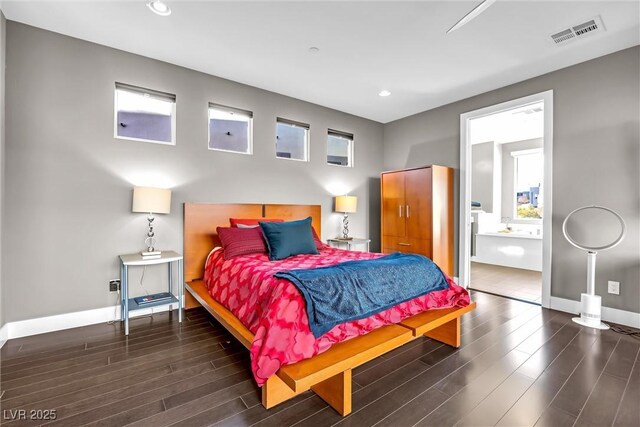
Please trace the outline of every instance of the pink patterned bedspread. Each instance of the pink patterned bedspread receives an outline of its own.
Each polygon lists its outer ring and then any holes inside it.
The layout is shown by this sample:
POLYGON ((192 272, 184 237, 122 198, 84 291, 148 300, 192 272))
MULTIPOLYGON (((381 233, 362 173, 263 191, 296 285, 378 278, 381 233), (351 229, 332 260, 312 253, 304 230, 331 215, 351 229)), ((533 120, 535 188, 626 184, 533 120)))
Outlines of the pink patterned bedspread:
POLYGON ((408 317, 429 309, 469 305, 468 293, 448 278, 450 288, 440 291, 435 291, 397 305, 367 318, 338 325, 316 340, 309 328, 304 299, 296 287, 287 280, 274 278, 273 274, 279 271, 327 266, 346 261, 378 258, 384 254, 348 251, 326 246, 320 250, 320 255, 300 255, 277 261, 270 261, 266 254, 253 254, 225 260, 221 249, 213 252, 207 261, 204 279, 211 296, 232 312, 255 336, 250 350, 252 371, 257 382, 260 386, 282 366, 303 360, 325 351, 334 344, 366 333, 385 325, 396 323, 408 317))

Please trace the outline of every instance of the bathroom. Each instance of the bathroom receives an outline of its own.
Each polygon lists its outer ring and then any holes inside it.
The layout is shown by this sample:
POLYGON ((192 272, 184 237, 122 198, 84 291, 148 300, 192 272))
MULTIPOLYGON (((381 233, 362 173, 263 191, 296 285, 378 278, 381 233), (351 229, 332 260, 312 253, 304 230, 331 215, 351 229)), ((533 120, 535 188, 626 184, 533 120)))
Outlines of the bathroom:
POLYGON ((542 112, 544 106, 536 104, 504 112, 474 121, 472 130, 471 211, 471 288, 537 304, 541 302, 543 244, 542 222, 544 201, 543 173, 544 166, 542 112))

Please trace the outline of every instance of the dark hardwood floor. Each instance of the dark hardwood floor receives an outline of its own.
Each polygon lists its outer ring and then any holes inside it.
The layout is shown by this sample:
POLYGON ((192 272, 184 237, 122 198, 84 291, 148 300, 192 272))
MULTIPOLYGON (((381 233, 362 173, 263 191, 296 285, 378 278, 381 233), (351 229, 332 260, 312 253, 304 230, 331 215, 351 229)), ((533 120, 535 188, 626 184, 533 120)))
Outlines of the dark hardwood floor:
POLYGON ((353 414, 343 419, 310 391, 267 412, 260 404, 259 391, 250 374, 248 352, 201 309, 188 311, 184 325, 178 326, 176 314, 165 313, 133 320, 129 338, 124 337, 120 324, 103 324, 12 340, 1 349, 2 425, 79 425, 198 426, 202 425, 319 426, 424 426, 473 425, 527 426, 597 425, 640 426, 640 341, 611 332, 585 329, 570 321, 571 315, 481 293, 473 294, 479 308, 463 317, 461 347, 456 350, 427 338, 414 341, 354 370, 353 414), (56 420, 28 420, 11 418, 51 415, 46 410, 55 410, 56 420))

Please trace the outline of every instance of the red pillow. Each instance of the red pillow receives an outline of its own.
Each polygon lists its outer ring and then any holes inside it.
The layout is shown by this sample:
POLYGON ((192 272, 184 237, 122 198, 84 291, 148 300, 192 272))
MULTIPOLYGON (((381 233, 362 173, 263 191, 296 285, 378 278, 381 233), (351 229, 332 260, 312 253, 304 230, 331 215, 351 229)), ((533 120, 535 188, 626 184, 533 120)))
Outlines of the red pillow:
MULTIPOLYGON (((229 218, 231 228, 239 228, 239 225, 244 226, 240 229, 247 229, 248 227, 257 228, 259 229, 259 222, 285 222, 281 219, 269 219, 265 218, 255 219, 251 219, 229 218)), ((312 226, 312 232, 315 243, 318 250, 322 249, 325 245, 321 240, 317 234, 314 228, 312 226)), ((266 247, 263 252, 267 252, 266 247)), ((226 254, 224 258, 228 259, 226 254)), ((263 241, 264 244, 264 238, 263 241)))
POLYGON ((224 258, 228 260, 234 257, 256 253, 266 253, 267 249, 263 235, 260 228, 243 228, 221 227, 217 227, 217 232, 224 251, 224 258))
POLYGON ((269 219, 265 218, 255 219, 245 219, 233 218, 229 218, 230 223, 231 227, 237 228, 239 223, 246 226, 255 226, 255 227, 259 226, 259 222, 285 222, 281 219, 269 219))
POLYGON ((324 244, 320 239, 314 227, 312 225, 312 233, 314 241, 315 241, 316 247, 319 251, 321 249, 325 246, 324 244))

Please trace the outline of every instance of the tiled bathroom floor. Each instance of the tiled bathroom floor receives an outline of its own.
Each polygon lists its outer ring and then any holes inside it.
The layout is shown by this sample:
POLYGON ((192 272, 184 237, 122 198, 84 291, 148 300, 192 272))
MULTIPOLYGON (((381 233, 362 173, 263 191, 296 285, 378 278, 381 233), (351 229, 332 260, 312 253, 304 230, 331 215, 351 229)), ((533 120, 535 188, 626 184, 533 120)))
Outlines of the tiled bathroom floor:
POLYGON ((471 288, 478 290, 537 303, 541 303, 541 272, 507 267, 489 264, 475 262, 471 262, 471 288))

